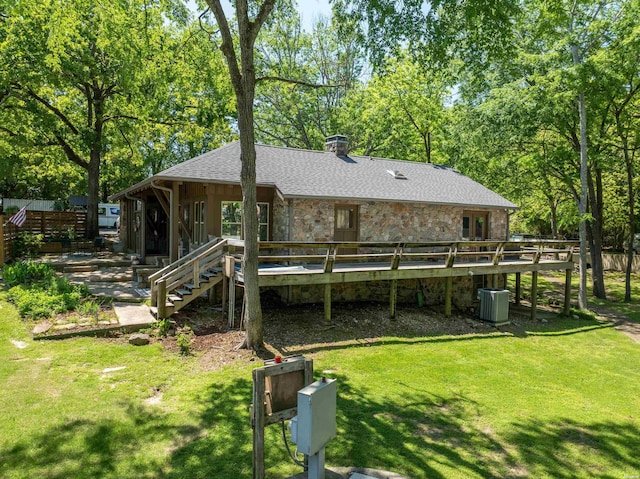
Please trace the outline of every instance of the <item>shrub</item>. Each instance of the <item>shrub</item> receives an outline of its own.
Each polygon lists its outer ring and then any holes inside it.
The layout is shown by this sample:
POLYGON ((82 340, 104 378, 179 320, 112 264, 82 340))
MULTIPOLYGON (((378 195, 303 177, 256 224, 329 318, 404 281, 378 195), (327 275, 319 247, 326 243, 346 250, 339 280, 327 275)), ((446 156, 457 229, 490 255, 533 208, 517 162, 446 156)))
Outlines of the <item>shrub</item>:
POLYGON ((10 264, 3 266, 3 274, 4 280, 8 287, 12 287, 18 285, 30 285, 50 283, 52 279, 56 278, 54 269, 51 265, 44 263, 38 263, 28 260, 10 264))
POLYGON ((9 296, 16 305, 21 316, 30 319, 35 319, 48 318, 53 314, 63 312, 68 310, 68 305, 72 303, 71 298, 60 295, 50 295, 47 291, 30 288, 18 285, 9 290, 9 296))
POLYGON ((186 356, 190 355, 192 340, 193 331, 187 326, 183 328, 176 338, 176 342, 180 350, 180 354, 186 356))
POLYGON ((81 301, 79 305, 74 309, 81 315, 87 317, 91 317, 97 319, 100 312, 100 304, 92 299, 81 301))
POLYGON ((15 257, 19 257, 34 258, 42 247, 44 236, 40 234, 22 233, 14 240, 13 247, 13 253, 15 257))
MULTIPOLYGON (((25 261, 11 265, 6 265, 3 269, 3 273, 6 284, 10 287, 9 292, 9 297, 16 305, 22 317, 33 319, 48 318, 55 314, 73 310, 79 307, 83 303, 83 299, 90 295, 88 289, 85 285, 74 285, 64 278, 57 277, 52 267, 48 264, 25 261)), ((90 310, 95 307, 89 306, 90 310)))

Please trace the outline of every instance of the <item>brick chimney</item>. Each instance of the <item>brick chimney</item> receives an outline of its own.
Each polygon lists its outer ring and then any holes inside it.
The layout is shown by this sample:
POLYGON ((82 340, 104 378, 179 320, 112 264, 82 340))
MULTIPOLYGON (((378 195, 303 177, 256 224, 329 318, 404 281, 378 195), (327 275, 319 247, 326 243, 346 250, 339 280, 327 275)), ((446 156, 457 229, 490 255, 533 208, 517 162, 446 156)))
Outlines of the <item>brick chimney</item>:
POLYGON ((326 138, 325 147, 325 151, 334 153, 338 156, 347 156, 348 152, 348 138, 343 135, 335 135, 326 138))

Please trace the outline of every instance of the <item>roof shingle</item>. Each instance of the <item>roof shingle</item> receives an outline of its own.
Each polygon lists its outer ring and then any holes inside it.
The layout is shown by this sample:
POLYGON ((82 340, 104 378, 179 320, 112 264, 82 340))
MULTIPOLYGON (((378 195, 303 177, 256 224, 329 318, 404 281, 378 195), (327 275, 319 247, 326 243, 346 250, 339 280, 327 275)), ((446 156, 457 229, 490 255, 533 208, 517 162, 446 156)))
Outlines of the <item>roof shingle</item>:
MULTIPOLYGON (((285 198, 320 198, 387 201, 445 204, 502 208, 517 208, 514 204, 492 191, 455 170, 445 166, 389 159, 356 156, 340 157, 330 152, 297 149, 256 144, 256 173, 258 186, 275 186, 285 198), (396 170, 407 178, 399 179, 392 175, 396 170)), ((240 142, 234 142, 169 168, 154 176, 154 179, 179 179, 187 181, 217 182, 240 184, 240 142)))

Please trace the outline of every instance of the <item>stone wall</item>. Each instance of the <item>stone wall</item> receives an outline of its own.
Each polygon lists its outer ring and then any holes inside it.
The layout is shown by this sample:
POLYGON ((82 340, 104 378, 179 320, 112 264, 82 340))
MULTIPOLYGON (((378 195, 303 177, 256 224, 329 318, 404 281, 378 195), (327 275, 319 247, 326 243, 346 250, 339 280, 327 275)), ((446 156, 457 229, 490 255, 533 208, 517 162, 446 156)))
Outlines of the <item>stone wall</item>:
MULTIPOLYGON (((463 214, 468 210, 460 206, 360 201, 349 201, 349 205, 359 205, 359 241, 400 242, 455 241, 461 239, 463 214)), ((273 239, 277 241, 313 241, 318 242, 333 241, 335 205, 348 202, 323 199, 296 199, 284 201, 274 194, 273 207, 273 239), (289 237, 290 221, 292 233, 289 237)), ((337 302, 352 301, 377 301, 388 302, 390 284, 387 280, 338 284, 332 285, 332 300, 337 302)), ((415 303, 420 289, 426 305, 444 305, 445 279, 426 279, 419 282, 415 280, 403 280, 398 282, 398 303, 415 303)), ((304 285, 278 288, 277 292, 283 301, 294 303, 323 303, 324 286, 304 285)), ((475 290, 472 277, 458 277, 453 280, 453 305, 460 310, 468 309, 475 299, 475 290)), ((486 210, 489 214, 489 239, 505 239, 508 217, 506 210, 486 210)), ((296 251, 297 254, 314 253, 318 251, 296 251)))
MULTIPOLYGON (((417 304, 419 291, 422 295, 424 304, 428 306, 444 305, 446 279, 438 278, 436 279, 408 280, 398 280, 398 292, 397 301, 401 304, 417 304)), ((367 282, 355 282, 336 284, 332 285, 332 302, 370 301, 375 302, 388 302, 390 297, 390 281, 371 281, 367 282)), ((321 304, 324 300, 324 285, 300 285, 300 286, 273 288, 283 302, 293 304, 321 304)), ((471 307, 475 299, 472 277, 455 277, 453 281, 453 306, 462 311, 471 307)))
MULTIPOLYGON (((462 239, 462 216, 466 209, 460 206, 383 202, 369 201, 352 201, 347 204, 359 206, 359 241, 401 241, 410 242, 433 241, 453 241, 462 239)), ((346 202, 322 199, 292 199, 293 216, 291 241, 315 241, 320 242, 333 240, 335 206, 346 202)), ((489 239, 504 239, 506 235, 508 218, 506 210, 487 210, 489 214, 489 239)), ((289 217, 288 208, 279 200, 282 207, 278 210, 274 199, 274 240, 277 232, 284 239, 288 238, 289 217), (276 214, 284 216, 277 221, 280 227, 276 228, 276 214)))

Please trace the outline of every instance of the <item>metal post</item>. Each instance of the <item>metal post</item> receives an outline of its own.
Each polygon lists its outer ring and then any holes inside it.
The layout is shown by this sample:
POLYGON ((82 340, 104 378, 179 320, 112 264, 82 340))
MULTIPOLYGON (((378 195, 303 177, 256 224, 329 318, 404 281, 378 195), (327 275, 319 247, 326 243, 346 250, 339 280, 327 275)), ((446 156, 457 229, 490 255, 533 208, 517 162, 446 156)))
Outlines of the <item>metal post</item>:
POLYGON ((308 479, 325 479, 325 448, 323 448, 317 453, 309 456, 308 479))

